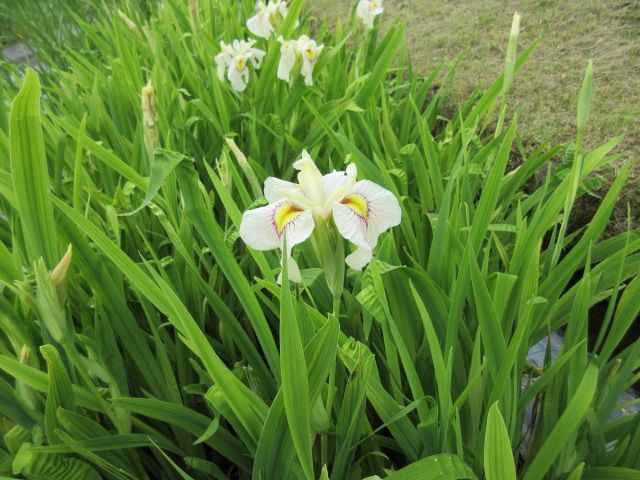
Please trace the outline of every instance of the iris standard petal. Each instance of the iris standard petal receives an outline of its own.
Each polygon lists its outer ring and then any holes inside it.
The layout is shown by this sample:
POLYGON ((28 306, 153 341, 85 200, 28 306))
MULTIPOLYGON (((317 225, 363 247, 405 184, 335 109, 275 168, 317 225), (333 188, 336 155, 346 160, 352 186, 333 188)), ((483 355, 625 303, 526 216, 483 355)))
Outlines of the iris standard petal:
POLYGON ((280 50, 281 54, 277 72, 277 78, 285 81, 289 82, 290 78, 290 74, 296 62, 296 53, 294 45, 287 41, 284 41, 280 50))
POLYGON ((264 195, 269 203, 273 203, 286 197, 291 194, 301 194, 300 190, 296 184, 273 177, 268 177, 264 183, 264 195))
POLYGON ((346 167, 346 172, 340 171, 335 171, 329 174, 323 176, 323 189, 324 201, 323 210, 328 213, 333 207, 334 203, 340 200, 349 192, 350 192, 356 182, 357 169, 355 163, 351 163, 346 167))
POLYGON ((306 150, 303 150, 300 160, 296 161, 293 165, 294 168, 299 171, 298 176, 298 182, 301 188, 304 193, 314 205, 322 206, 323 194, 323 190, 322 175, 315 163, 306 150))
POLYGON ((334 171, 328 174, 327 174, 322 177, 323 193, 323 198, 325 203, 330 200, 335 199, 331 202, 331 206, 337 200, 343 196, 349 191, 347 183, 348 178, 346 173, 343 171, 334 171))
POLYGON ((276 1, 274 9, 279 12, 283 19, 285 19, 288 14, 288 8, 286 4, 286 1, 276 1))

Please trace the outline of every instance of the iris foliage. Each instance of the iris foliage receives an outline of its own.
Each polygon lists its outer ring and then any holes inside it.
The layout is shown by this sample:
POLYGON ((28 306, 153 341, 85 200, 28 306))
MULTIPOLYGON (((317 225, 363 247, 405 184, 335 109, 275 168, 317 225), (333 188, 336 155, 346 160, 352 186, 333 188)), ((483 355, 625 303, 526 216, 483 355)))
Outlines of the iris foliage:
POLYGON ((214 58, 222 41, 251 37, 244 24, 254 13, 253 2, 164 0, 144 9, 123 0, 118 9, 102 6, 90 21, 70 12, 80 43, 70 50, 58 43, 41 73, 3 70, 0 118, 0 476, 34 479, 287 478, 357 479, 373 476, 392 479, 640 478, 640 415, 614 415, 621 394, 639 379, 640 341, 622 343, 640 308, 640 233, 632 230, 613 236, 602 236, 631 166, 625 163, 588 224, 574 229, 569 219, 578 198, 591 193, 593 171, 620 159, 615 139, 590 152, 581 147, 591 99, 592 68, 588 66, 577 109, 576 143, 525 153, 517 144, 517 116, 508 109, 508 89, 533 46, 516 55, 517 30, 510 37, 504 73, 493 85, 447 113, 442 98, 449 77, 439 69, 426 78, 413 72, 401 24, 369 30, 355 16, 333 28, 305 16, 302 0, 291 0, 287 17, 269 39, 254 38, 266 55, 240 94, 218 78, 214 58), (281 268, 280 253, 249 250, 237 235, 243 211, 266 204, 260 187, 266 176, 294 179, 292 164, 306 148, 324 173, 354 162, 360 175, 393 192, 402 208, 401 224, 380 237, 372 260, 362 272, 347 270, 341 295, 332 295, 311 243, 295 247, 304 283, 275 282, 281 268), (325 46, 314 65, 312 87, 293 75, 288 83, 277 78, 281 42, 307 34, 325 46), (557 329, 565 329, 563 350, 539 369, 526 362, 529 348, 557 329), (600 329, 589 326, 590 308, 604 301, 608 305, 600 329), (140 93, 148 84, 146 105, 154 124, 143 117, 140 93))

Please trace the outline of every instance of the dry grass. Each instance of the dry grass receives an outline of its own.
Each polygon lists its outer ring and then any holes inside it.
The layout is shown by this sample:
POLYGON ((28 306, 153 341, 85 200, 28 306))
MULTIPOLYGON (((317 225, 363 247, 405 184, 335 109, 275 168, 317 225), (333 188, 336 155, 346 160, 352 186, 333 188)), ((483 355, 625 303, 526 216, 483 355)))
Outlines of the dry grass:
MULTIPOLYGON (((554 144, 570 141, 575 137, 575 112, 578 94, 585 68, 589 59, 594 61, 594 97, 586 146, 592 147, 620 134, 625 135, 621 147, 631 158, 640 158, 640 3, 635 0, 464 0, 446 1, 424 0, 387 0, 384 22, 400 19, 407 23, 407 40, 413 47, 415 65, 425 73, 444 61, 462 57, 449 93, 453 102, 464 99, 477 87, 486 87, 501 73, 512 14, 516 10, 522 15, 520 45, 527 46, 538 40, 539 44, 516 80, 511 100, 511 111, 518 111, 520 136, 527 145, 554 144)), ((321 17, 329 15, 344 18, 353 4, 351 0, 315 0, 313 6, 315 15, 321 17)), ((635 205, 640 205, 640 196, 636 189, 626 191, 626 197, 635 205)), ((636 179, 640 176, 640 168, 636 168, 636 179)))
MULTIPOLYGON (((385 22, 401 19, 407 23, 407 40, 414 48, 414 59, 418 68, 426 73, 444 60, 452 60, 462 53, 462 59, 450 92, 454 99, 463 99, 476 88, 488 86, 502 70, 504 52, 512 14, 517 10, 522 16, 520 43, 525 46, 539 40, 539 45, 516 81, 512 98, 512 108, 518 112, 521 132, 525 141, 537 144, 548 142, 555 143, 569 141, 574 137, 577 96, 587 61, 593 59, 595 73, 594 94, 589 143, 595 145, 613 136, 625 134, 625 146, 636 154, 640 152, 640 3, 634 1, 586 0, 464 0, 458 1, 400 0, 386 2, 385 22)), ((342 0, 317 0, 312 4, 316 15, 345 15, 353 2, 342 0)))

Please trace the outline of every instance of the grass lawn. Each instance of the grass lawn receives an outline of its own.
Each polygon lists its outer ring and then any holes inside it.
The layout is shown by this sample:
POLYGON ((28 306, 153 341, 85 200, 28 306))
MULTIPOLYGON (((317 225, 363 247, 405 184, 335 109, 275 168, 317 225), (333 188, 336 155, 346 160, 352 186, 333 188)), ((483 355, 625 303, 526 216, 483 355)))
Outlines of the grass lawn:
MULTIPOLYGON (((594 147, 615 136, 625 135, 620 148, 636 158, 640 156, 640 2, 629 0, 465 0, 447 1, 423 0, 399 0, 385 2, 384 22, 390 23, 398 19, 405 22, 408 42, 413 48, 413 60, 420 71, 427 73, 444 61, 462 57, 450 89, 451 104, 457 105, 477 88, 486 88, 502 71, 508 31, 514 10, 522 15, 520 45, 525 47, 538 40, 539 44, 516 79, 511 97, 512 107, 519 115, 518 126, 522 141, 529 145, 554 144, 570 141, 575 137, 575 105, 588 59, 594 62, 594 79, 592 113, 585 142, 588 147, 594 147)), ((343 18, 354 3, 350 0, 316 0, 311 4, 317 17, 322 18, 328 15, 343 18)), ((628 200, 635 206, 640 205, 640 196, 635 188, 629 188, 621 201, 622 206, 628 200)), ((636 167, 634 186, 640 179, 640 168, 636 167)))

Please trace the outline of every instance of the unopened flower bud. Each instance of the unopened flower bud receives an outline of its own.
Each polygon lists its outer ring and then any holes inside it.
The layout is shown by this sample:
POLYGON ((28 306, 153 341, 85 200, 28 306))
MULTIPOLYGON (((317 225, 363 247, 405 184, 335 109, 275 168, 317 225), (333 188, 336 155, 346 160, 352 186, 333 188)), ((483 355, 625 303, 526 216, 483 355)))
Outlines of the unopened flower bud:
POLYGON ((148 148, 152 151, 159 147, 159 138, 156 121, 157 122, 156 98, 155 91, 150 81, 143 88, 141 94, 141 106, 143 117, 143 122, 147 144, 148 148))
POLYGON ((141 35, 136 24, 128 17, 125 13, 118 9, 117 11, 118 15, 122 20, 129 30, 131 30, 136 36, 141 37, 141 35))
POLYGON ((510 35, 513 36, 517 36, 519 35, 520 21, 520 15, 516 12, 515 12, 513 17, 510 35))
POLYGON ((67 279, 68 273, 72 260, 72 246, 70 245, 63 257, 53 270, 51 273, 51 278, 57 294, 60 305, 64 305, 66 299, 67 289, 67 279))
POLYGON ((30 347, 26 345, 23 345, 20 352, 19 361, 20 363, 29 365, 32 351, 30 347))
MULTIPOLYGON (((19 379, 16 379, 15 386, 16 391, 21 398, 25 401, 27 405, 35 411, 40 406, 40 400, 39 395, 33 388, 29 386, 23 381, 19 379)), ((20 351, 19 358, 19 363, 33 367, 38 367, 37 360, 32 354, 32 349, 27 345, 23 345, 20 351)))
POLYGON ((189 0, 189 12, 193 30, 196 35, 199 31, 198 8, 198 0, 189 0))
MULTIPOLYGON (((503 102, 506 102, 506 97, 512 85, 515 73, 516 63, 516 55, 517 45, 520 27, 520 15, 516 12, 513 17, 509 40, 508 43, 504 74, 503 87, 502 93, 503 97, 503 102)), ((500 127, 499 130, 501 129, 501 122, 499 122, 500 127)))
POLYGON ((34 264, 36 283, 36 305, 39 316, 42 322, 52 337, 56 342, 63 343, 68 339, 68 325, 66 315, 63 306, 61 305, 57 290, 51 275, 47 269, 42 258, 34 264))
POLYGON ((219 176, 223 186, 228 192, 232 191, 233 184, 232 179, 232 174, 229 163, 230 160, 227 152, 223 152, 221 158, 217 160, 216 164, 219 176))

